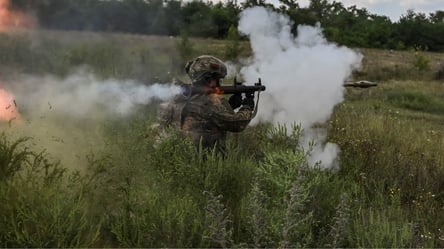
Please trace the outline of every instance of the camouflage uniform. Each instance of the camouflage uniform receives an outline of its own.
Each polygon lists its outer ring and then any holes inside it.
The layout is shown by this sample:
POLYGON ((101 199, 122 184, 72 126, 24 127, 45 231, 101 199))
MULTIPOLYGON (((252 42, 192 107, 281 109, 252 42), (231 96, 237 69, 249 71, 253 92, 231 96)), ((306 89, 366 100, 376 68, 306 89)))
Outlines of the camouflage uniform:
POLYGON ((227 132, 239 132, 244 130, 249 123, 252 117, 252 109, 247 106, 243 106, 236 112, 234 112, 227 100, 220 95, 214 94, 198 94, 188 98, 184 96, 177 96, 171 103, 164 105, 161 111, 161 125, 164 127, 172 127, 181 130, 183 135, 191 139, 193 143, 198 147, 201 143, 203 148, 212 148, 215 146, 218 151, 224 151, 225 149, 227 132))
MULTIPOLYGON (((227 132, 239 132, 245 129, 253 117, 253 113, 254 102, 249 105, 244 105, 235 113, 229 102, 220 95, 214 94, 197 93, 193 94, 189 96, 181 95, 175 97, 173 101, 161 107, 160 118, 160 124, 164 127, 172 127, 180 130, 183 135, 191 139, 196 146, 202 145, 204 149, 216 147, 217 151, 224 151, 225 147, 227 132)), ((210 81, 219 84, 219 80, 225 77, 227 73, 226 67, 222 61, 212 56, 202 55, 187 63, 185 69, 192 81, 193 86, 208 86, 210 81)))

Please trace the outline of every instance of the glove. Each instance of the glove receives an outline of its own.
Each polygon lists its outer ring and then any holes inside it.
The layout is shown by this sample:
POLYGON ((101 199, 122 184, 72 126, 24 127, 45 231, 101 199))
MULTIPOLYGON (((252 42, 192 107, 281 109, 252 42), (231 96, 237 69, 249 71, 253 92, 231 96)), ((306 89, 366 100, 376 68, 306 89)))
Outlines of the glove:
POLYGON ((254 104, 255 106, 254 99, 254 94, 246 93, 246 95, 242 102, 242 105, 250 107, 253 111, 254 108, 254 104))
POLYGON ((234 94, 230 97, 228 101, 232 109, 236 109, 242 105, 242 97, 240 93, 235 93, 237 94, 234 94))

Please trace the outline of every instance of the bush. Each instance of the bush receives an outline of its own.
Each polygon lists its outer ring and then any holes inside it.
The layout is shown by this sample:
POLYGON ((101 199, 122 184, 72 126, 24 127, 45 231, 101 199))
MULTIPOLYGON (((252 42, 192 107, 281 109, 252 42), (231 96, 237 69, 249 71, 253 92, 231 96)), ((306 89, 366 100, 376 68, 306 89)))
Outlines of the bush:
POLYGON ((430 69, 430 62, 425 56, 420 53, 416 53, 415 56, 415 60, 413 64, 416 69, 421 72, 426 71, 430 69))

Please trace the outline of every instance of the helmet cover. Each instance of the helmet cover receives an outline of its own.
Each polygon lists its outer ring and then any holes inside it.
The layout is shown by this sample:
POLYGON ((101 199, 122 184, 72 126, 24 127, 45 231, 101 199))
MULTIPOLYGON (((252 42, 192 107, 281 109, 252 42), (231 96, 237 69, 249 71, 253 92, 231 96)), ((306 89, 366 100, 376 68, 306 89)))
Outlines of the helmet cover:
POLYGON ((206 55, 202 55, 187 63, 185 68, 186 72, 189 76, 193 82, 199 82, 206 78, 213 78, 220 79, 225 77, 227 73, 227 69, 224 63, 219 59, 213 56, 206 55))

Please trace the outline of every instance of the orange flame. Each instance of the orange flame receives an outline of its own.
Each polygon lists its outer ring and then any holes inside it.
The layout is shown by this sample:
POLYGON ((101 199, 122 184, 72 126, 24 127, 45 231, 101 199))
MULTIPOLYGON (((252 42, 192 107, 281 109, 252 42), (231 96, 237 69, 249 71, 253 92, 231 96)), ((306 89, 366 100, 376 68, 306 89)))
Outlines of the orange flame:
POLYGON ((0 32, 5 32, 13 30, 34 28, 36 25, 36 19, 32 15, 28 15, 24 13, 17 11, 11 10, 10 4, 10 0, 0 0, 0 32))
POLYGON ((223 94, 224 92, 221 88, 217 87, 215 88, 213 93, 216 94, 223 94))
POLYGON ((14 99, 14 96, 5 90, 4 89, 0 89, 0 120, 9 121, 16 120, 20 120, 20 115, 17 110, 16 103, 14 99))

